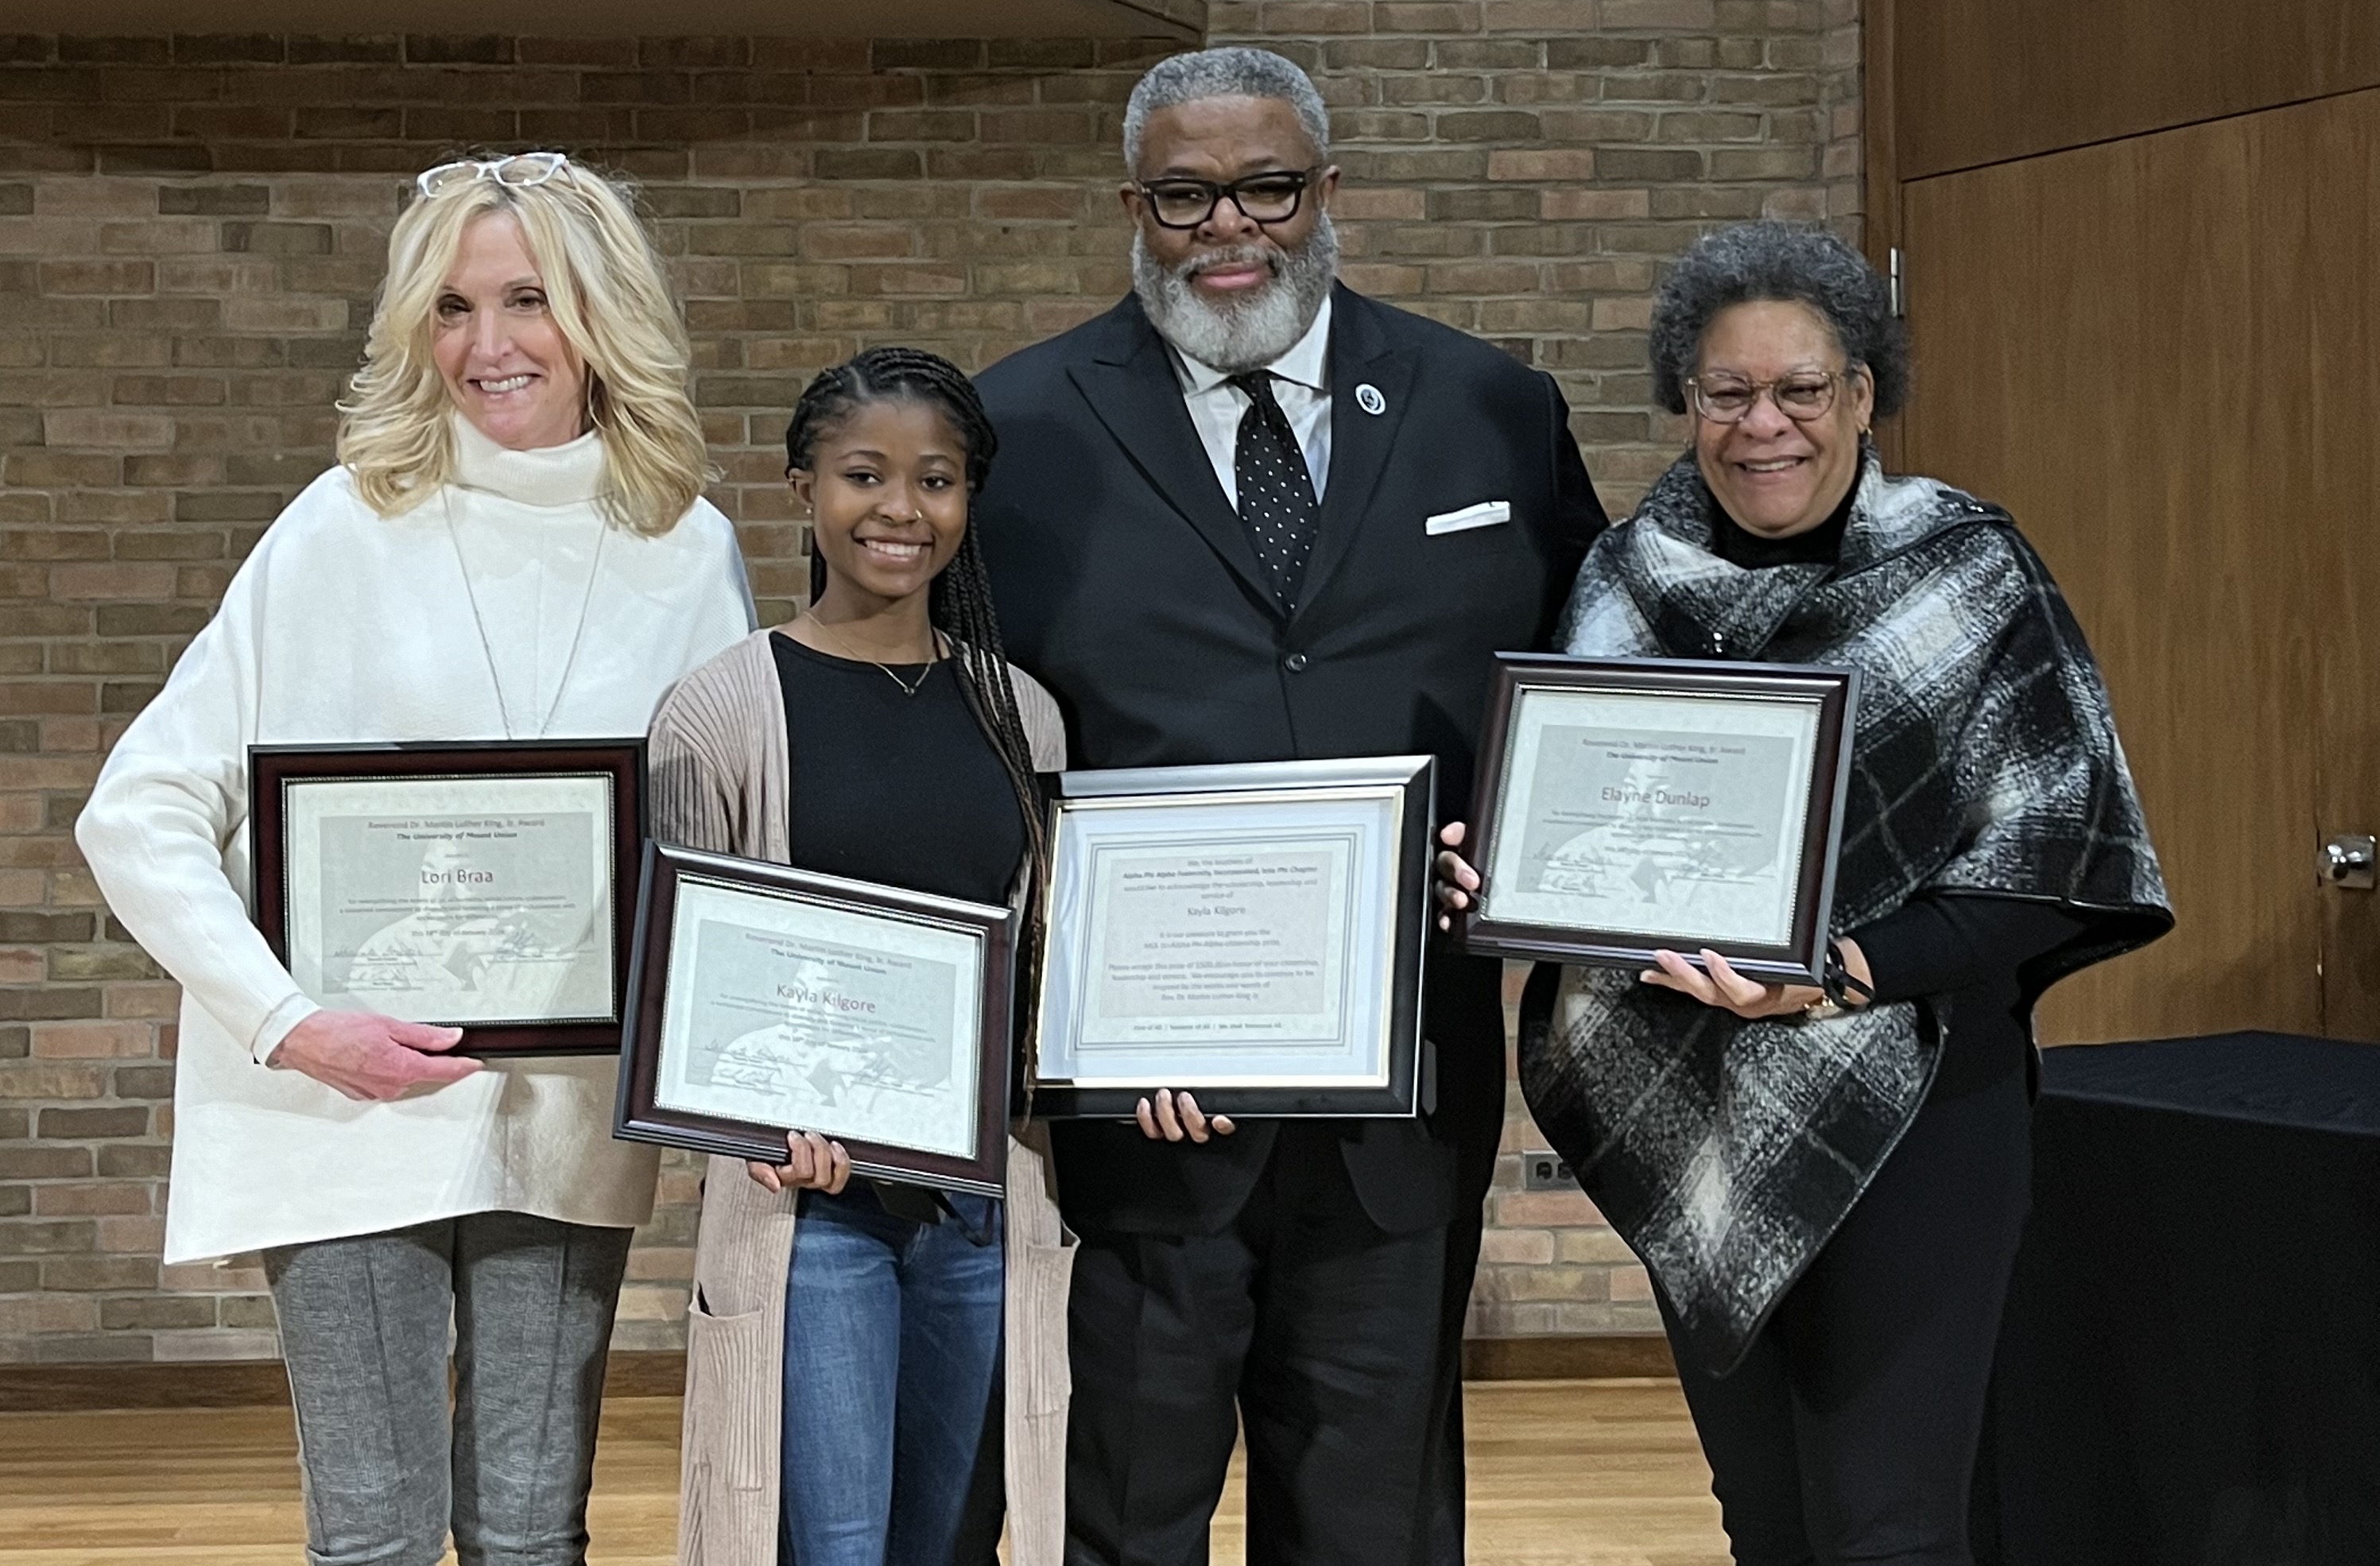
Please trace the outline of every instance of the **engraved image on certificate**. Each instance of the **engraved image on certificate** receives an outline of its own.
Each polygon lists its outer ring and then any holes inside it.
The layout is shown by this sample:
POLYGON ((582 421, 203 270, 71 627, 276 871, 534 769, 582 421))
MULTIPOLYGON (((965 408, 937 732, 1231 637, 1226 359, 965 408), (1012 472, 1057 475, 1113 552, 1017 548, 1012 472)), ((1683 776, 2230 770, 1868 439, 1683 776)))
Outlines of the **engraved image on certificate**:
POLYGON ((662 1053, 652 1095, 659 1108, 962 1158, 976 1156, 983 963, 982 941, 967 931, 892 920, 746 890, 688 875, 680 881, 671 928, 663 1028, 673 1046, 662 1053))
POLYGON ((1794 932, 1806 807, 1821 714, 1814 702, 1536 687, 1524 689, 1511 722, 1512 805, 1494 844, 1484 914, 1498 920, 1587 929, 1622 930, 1698 945, 1723 941, 1782 945, 1794 932))
POLYGON ((290 970, 307 995, 329 1008, 363 1010, 445 1026, 614 1020, 613 783, 608 773, 483 777, 310 778, 284 785, 290 970))

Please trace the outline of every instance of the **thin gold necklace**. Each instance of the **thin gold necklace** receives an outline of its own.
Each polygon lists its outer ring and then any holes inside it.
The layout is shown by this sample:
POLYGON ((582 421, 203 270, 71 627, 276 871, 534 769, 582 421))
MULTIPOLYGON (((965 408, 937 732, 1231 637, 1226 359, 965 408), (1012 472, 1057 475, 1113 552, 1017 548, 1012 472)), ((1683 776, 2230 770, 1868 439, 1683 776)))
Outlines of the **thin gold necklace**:
POLYGON ((913 698, 930 674, 937 660, 944 656, 940 633, 929 630, 934 649, 933 660, 929 660, 914 682, 903 680, 890 666, 880 661, 863 656, 813 612, 806 608, 797 619, 807 619, 820 629, 850 661, 869 663, 880 669, 907 697, 913 698))

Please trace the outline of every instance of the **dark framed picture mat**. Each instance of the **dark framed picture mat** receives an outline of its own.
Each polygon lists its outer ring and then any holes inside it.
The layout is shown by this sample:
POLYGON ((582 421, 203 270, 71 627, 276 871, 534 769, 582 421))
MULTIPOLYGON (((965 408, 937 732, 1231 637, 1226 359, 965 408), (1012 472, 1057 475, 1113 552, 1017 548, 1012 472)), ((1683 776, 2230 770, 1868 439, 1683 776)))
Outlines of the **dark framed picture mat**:
MULTIPOLYGON (((1052 871, 1044 889, 1045 950, 1041 963, 1034 1113, 1053 1118, 1132 1118, 1137 1102, 1160 1085, 1192 1091, 1203 1112, 1238 1117, 1409 1117, 1421 1108, 1423 961, 1431 918, 1428 868, 1435 806, 1435 758, 1398 757, 1069 772, 1062 777, 1051 802, 1052 871), (1379 938, 1342 959, 1350 1008, 1375 1022, 1343 1033, 1343 1047, 1365 1061, 1363 1068, 1301 1080, 1286 1066, 1245 1081, 1230 1080, 1231 1066, 1193 1031, 1184 1032, 1172 1070, 1084 1061, 1076 1015, 1090 984, 1084 943, 1094 938, 1091 892, 1099 878, 1078 868, 1100 833, 1111 832, 1125 852, 1162 855, 1219 836, 1239 852, 1286 852, 1281 845, 1343 839, 1345 823, 1372 810, 1374 825, 1356 835, 1369 845, 1344 850, 1352 864, 1345 906, 1372 896, 1360 917, 1379 938), (1319 812, 1319 822, 1303 822, 1304 806, 1319 812)), ((1232 903, 1215 904, 1230 918, 1232 903)))
MULTIPOLYGON (((649 841, 643 857, 614 1125, 616 1136, 782 1165, 789 1129, 814 1131, 844 1146, 856 1175, 997 1196, 1003 1189, 1013 1049, 1014 969, 1017 926, 1014 911, 649 841), (853 1111, 841 1127, 829 1116, 797 1126, 726 1111, 742 1084, 686 1086, 677 1065, 697 1049, 698 1014, 720 1031, 719 1014, 729 1008, 759 1023, 766 1014, 747 996, 703 995, 695 978, 727 970, 706 963, 703 949, 680 953, 681 914, 698 900, 711 909, 744 909, 760 922, 817 917, 825 933, 771 936, 832 957, 856 977, 849 995, 825 993, 826 979, 785 978, 788 968, 759 976, 803 1014, 802 1024, 815 1038, 818 1021, 874 1002, 899 1014, 938 966, 893 952, 905 939, 973 952, 976 983, 956 982, 930 1016, 965 1019, 966 1034, 921 1038, 934 1028, 881 1034, 886 1053, 902 1042, 920 1052, 939 1042, 949 1063, 969 1050, 975 1080, 939 1096, 913 1082, 892 1089, 933 1105, 943 1125, 967 1127, 965 1153, 853 1134, 868 1111, 853 1111), (873 932, 883 953, 851 944, 854 929, 873 932), (698 1093, 716 1100, 710 1110, 666 1101, 698 1093)), ((822 1093, 820 1073, 836 1073, 823 1048, 806 1044, 821 1062, 801 1078, 822 1093)), ((797 963, 772 951, 755 963, 797 963)), ((737 1047, 732 1041, 715 1048, 714 1062, 737 1047)), ((757 1104, 764 1095, 754 1087, 744 1100, 757 1104)))
MULTIPOLYGON (((452 1015, 415 1014, 405 1019, 465 1028, 457 1052, 483 1056, 604 1053, 619 1048, 629 958, 635 868, 646 828, 645 741, 639 738, 254 746, 249 753, 252 916, 269 945, 316 1001, 405 1015, 406 1009, 442 1010, 426 993, 405 998, 395 984, 352 995, 328 986, 327 921, 385 918, 384 943, 409 954, 378 963, 428 967, 430 938, 408 941, 399 933, 407 894, 442 875, 470 894, 470 881, 517 871, 540 883, 510 931, 472 937, 515 961, 540 938, 527 925, 587 920, 575 936, 580 961, 557 956, 569 976, 540 1015, 493 1015, 464 1006, 452 1015), (404 842, 407 812, 424 804, 449 827, 459 814, 501 818, 539 795, 565 800, 573 809, 531 819, 558 833, 552 863, 536 856, 536 835, 492 826, 469 845, 421 844, 404 842), (292 831, 317 828, 312 856, 328 859, 328 830, 345 831, 338 868, 292 854, 292 831), (348 904, 363 913, 332 908, 327 876, 357 877, 348 904), (335 793, 349 800, 345 815, 317 815, 315 795, 335 793), (399 887, 408 859, 417 877, 411 888, 399 887), (293 883, 317 893, 293 899, 293 883), (588 909, 570 911, 572 898, 586 898, 588 909), (565 833, 580 814, 596 818, 565 833), (493 856, 492 864, 473 865, 474 855, 493 856)), ((445 960, 459 982, 464 980, 466 953, 445 960)), ((366 964, 360 953, 347 965, 350 978, 366 964)))
POLYGON ((1859 690, 1857 671, 1832 666, 1500 653, 1482 745, 1466 851, 1484 883, 1461 928, 1467 950, 1505 957, 1647 968, 1657 950, 1717 951, 1740 971, 1766 981, 1816 984, 1823 970, 1859 690), (1554 716, 1564 705, 1583 712, 1607 696, 1656 727, 1556 727, 1554 716), (1693 819, 1713 804, 1740 819, 1693 819), (1616 882, 1637 886, 1641 919, 1616 882), (1763 799, 1763 783, 1785 791, 1781 798, 1763 799), (1766 823, 1770 859, 1757 861, 1766 823))

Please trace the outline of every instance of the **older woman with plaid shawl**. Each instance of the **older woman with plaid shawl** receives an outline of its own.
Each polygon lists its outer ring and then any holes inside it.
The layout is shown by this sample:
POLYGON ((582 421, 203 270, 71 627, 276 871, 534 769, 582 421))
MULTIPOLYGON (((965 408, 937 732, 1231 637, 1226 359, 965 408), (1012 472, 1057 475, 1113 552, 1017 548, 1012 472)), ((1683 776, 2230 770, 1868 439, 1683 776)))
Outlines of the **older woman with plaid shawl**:
MULTIPOLYGON (((1694 446, 1590 552, 1560 637, 1570 653, 1849 664, 1863 675, 1827 989, 1757 983, 1713 953, 1662 953, 1647 972, 1540 967, 1524 1002, 1520 1074, 1536 1120, 1649 1269, 1740 1566, 1966 1566, 1966 1501, 1997 1329, 2028 1200, 2033 1004, 2056 979, 2162 934, 2172 917, 2096 665, 2057 586, 2005 512, 1937 482, 1884 474, 1867 438, 1872 418, 1897 408, 1907 384, 1906 346, 1878 278, 1851 247, 1813 228, 1758 222, 1707 236, 1666 277, 1651 330, 1656 395, 1694 419, 1694 446)), ((1453 854, 1441 856, 1441 904, 1463 907, 1476 875, 1453 854)))

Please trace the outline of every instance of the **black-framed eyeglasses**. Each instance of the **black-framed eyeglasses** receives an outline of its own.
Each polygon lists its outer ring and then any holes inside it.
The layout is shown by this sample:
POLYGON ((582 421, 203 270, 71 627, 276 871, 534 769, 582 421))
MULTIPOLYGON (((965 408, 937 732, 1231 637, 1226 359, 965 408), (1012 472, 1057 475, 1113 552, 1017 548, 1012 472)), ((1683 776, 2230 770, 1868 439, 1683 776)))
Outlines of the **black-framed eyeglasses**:
POLYGON ((1800 370, 1774 381, 1754 381, 1728 374, 1689 378, 1686 382, 1698 413, 1713 422, 1731 424, 1747 418, 1764 393, 1770 395, 1779 412, 1795 422, 1809 422, 1820 419, 1831 409, 1839 386, 1849 379, 1852 371, 1800 370))
POLYGON ((1160 227, 1188 231, 1207 222, 1222 200, 1228 198, 1246 219, 1263 225, 1284 222, 1297 215, 1304 194, 1325 165, 1317 164, 1305 169, 1265 171, 1227 183, 1172 176, 1135 183, 1160 227))

